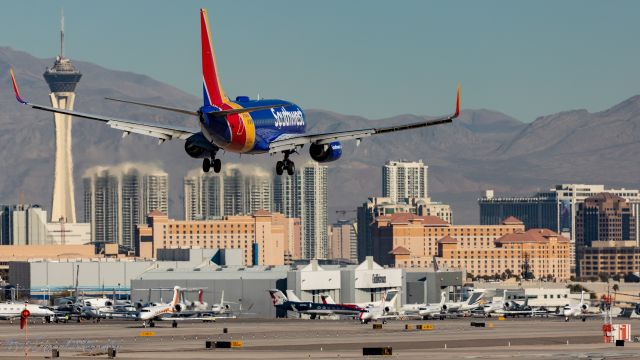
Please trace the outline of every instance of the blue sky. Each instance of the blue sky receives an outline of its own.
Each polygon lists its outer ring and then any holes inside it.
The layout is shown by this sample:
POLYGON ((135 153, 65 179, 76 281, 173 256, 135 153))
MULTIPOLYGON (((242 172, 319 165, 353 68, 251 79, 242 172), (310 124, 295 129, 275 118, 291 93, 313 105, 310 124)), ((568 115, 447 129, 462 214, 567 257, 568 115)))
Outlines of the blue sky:
POLYGON ((109 68, 145 74, 199 96, 201 88, 198 8, 206 7, 209 11, 221 80, 228 95, 257 95, 293 100, 304 108, 317 108, 372 118, 382 118, 404 113, 437 115, 452 111, 455 88, 459 80, 463 88, 462 108, 485 108, 501 111, 528 123, 541 115, 572 109, 602 110, 640 92, 640 42, 639 1, 366 1, 362 0, 340 1, 105 1, 25 1, 3 2, 0 14, 0 45, 26 51, 38 57, 52 57, 58 53, 59 10, 64 7, 66 27, 66 53, 70 58, 93 62, 109 68))

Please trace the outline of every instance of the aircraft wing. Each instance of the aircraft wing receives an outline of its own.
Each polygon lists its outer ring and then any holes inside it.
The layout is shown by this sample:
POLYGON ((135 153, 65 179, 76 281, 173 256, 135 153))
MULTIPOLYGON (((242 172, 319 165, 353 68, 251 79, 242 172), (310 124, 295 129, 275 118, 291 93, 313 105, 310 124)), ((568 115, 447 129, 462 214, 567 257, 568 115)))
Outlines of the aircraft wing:
POLYGON ((418 315, 412 315, 392 314, 388 314, 386 315, 379 315, 374 317, 375 320, 399 319, 410 319, 408 318, 417 319, 422 318, 422 316, 418 315))
POLYGON ((192 135, 199 132, 199 129, 190 128, 174 125, 150 123, 138 121, 91 114, 68 110, 55 108, 54 107, 35 104, 26 101, 21 98, 12 69, 10 71, 14 91, 17 101, 32 108, 45 111, 64 114, 86 119, 103 122, 115 129, 122 130, 125 134, 132 133, 145 135, 157 138, 161 142, 173 139, 186 139, 192 135))
POLYGON ((534 310, 499 310, 495 311, 495 313, 503 315, 532 315, 532 316, 536 315, 540 315, 547 314, 547 312, 546 311, 534 310))
POLYGON ((284 151, 293 151, 307 144, 313 144, 317 145, 328 144, 335 141, 361 140, 363 138, 381 134, 425 127, 449 123, 459 116, 460 110, 460 86, 458 86, 456 101, 456 110, 453 114, 426 121, 407 124, 403 124, 384 127, 345 131, 308 135, 292 136, 273 141, 269 147, 269 153, 276 153, 284 151))
POLYGON ((237 316, 189 316, 185 317, 174 314, 171 316, 166 316, 157 318, 154 320, 165 321, 174 321, 172 320, 179 321, 211 321, 215 322, 216 320, 223 319, 235 319, 237 316))
POLYGON ((426 315, 422 315, 415 313, 408 313, 410 314, 404 313, 406 314, 386 315, 382 319, 389 319, 410 320, 419 320, 423 319, 426 315))
MULTIPOLYGON (((574 314, 570 316, 573 317, 580 318, 585 317, 604 317, 605 314, 602 312, 595 313, 593 312, 586 312, 588 313, 584 313, 574 314)), ((564 317, 566 316, 562 313, 548 313, 549 316, 553 316, 564 317)))
POLYGON ((307 310, 303 312, 309 314, 322 315, 355 315, 360 314, 360 311, 356 310, 342 309, 326 310, 317 309, 313 310, 307 310))

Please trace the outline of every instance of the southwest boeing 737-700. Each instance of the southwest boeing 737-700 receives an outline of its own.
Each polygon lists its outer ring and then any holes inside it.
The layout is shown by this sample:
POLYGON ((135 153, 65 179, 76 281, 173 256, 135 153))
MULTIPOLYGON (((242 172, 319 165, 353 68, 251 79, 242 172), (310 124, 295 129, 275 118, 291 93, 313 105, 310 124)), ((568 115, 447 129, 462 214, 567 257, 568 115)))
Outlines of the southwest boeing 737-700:
POLYGON ((207 13, 204 8, 200 12, 201 34, 203 89, 204 104, 196 111, 126 100, 110 99, 116 101, 176 112, 196 117, 199 121, 199 129, 172 125, 157 124, 84 113, 35 104, 26 101, 21 97, 12 69, 11 76, 14 90, 18 102, 36 109, 104 122, 111 127, 123 131, 125 135, 134 133, 155 137, 161 143, 167 140, 180 139, 185 140, 185 150, 190 157, 203 159, 202 171, 207 172, 212 168, 217 173, 221 168, 221 161, 216 156, 219 150, 244 154, 283 153, 283 160, 277 162, 276 173, 281 176, 285 170, 290 175, 294 175, 295 167, 290 155, 307 145, 312 159, 318 162, 328 162, 338 160, 343 152, 341 142, 349 140, 359 141, 369 136, 448 123, 458 116, 460 111, 460 87, 458 86, 455 114, 415 123, 357 130, 314 134, 305 134, 306 119, 303 110, 297 105, 287 101, 262 99, 252 100, 245 96, 238 96, 233 102, 226 96, 220 84, 212 43, 207 13))

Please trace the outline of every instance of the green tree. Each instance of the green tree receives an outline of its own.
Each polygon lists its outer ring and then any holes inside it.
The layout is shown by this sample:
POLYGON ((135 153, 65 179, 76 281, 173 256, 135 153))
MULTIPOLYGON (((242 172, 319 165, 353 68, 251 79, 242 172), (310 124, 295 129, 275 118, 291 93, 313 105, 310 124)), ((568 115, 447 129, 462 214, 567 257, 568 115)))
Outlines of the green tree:
POLYGON ((476 279, 472 273, 468 272, 466 272, 466 277, 467 279, 471 279, 473 281, 477 280, 476 279))
POLYGON ((570 284, 566 287, 569 288, 571 293, 579 293, 583 291, 587 291, 588 290, 581 285, 579 284, 570 284))
POLYGON ((506 274, 507 278, 511 278, 513 275, 513 274, 512 270, 507 268, 504 272, 506 274))

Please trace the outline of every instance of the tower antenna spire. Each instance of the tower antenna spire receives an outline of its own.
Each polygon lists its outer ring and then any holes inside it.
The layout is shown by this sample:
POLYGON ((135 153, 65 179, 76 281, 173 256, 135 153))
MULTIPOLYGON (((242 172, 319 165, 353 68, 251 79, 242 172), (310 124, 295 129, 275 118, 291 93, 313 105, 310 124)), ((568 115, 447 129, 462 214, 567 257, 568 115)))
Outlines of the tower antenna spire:
POLYGON ((61 35, 60 44, 60 57, 61 59, 64 58, 64 12, 62 8, 61 13, 61 26, 60 37, 61 35))

